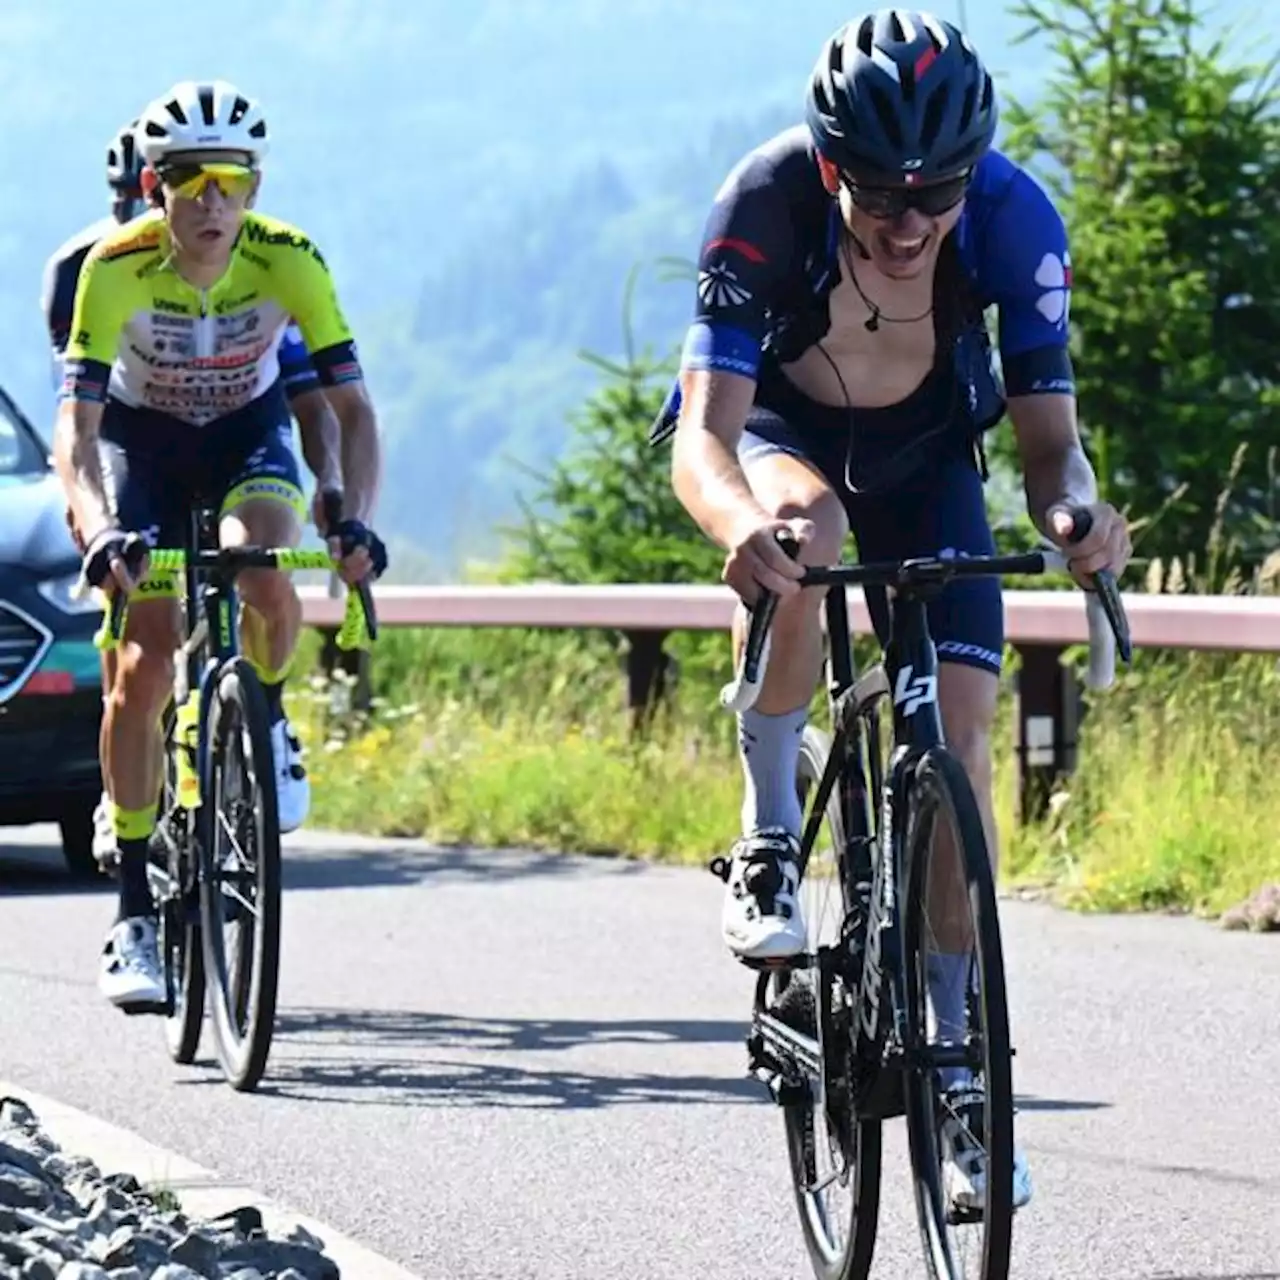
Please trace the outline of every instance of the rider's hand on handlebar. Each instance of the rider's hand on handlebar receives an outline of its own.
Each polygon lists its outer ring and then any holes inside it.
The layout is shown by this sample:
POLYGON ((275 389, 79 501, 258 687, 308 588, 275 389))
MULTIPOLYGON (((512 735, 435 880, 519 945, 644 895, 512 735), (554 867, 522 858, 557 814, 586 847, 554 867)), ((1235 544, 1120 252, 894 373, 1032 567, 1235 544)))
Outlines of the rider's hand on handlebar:
POLYGON ((1104 501, 1087 506, 1092 523, 1085 535, 1077 542, 1070 541, 1075 523, 1066 505, 1050 508, 1047 521, 1049 533, 1068 559, 1068 567, 1078 583, 1087 589, 1092 588, 1091 576, 1100 570, 1110 570, 1118 579, 1130 559, 1132 548, 1126 521, 1114 507, 1104 501))
POLYGON ((138 533, 127 533, 117 528, 107 528, 98 533, 84 551, 82 561, 82 576, 89 586, 105 590, 109 593, 119 590, 129 595, 146 576, 148 566, 147 543, 138 533))
POLYGON ((721 577, 748 604, 754 604, 762 587, 785 599, 799 592, 797 580, 803 576, 804 566, 790 557, 777 541, 779 532, 789 533, 802 546, 813 538, 816 529, 810 520, 796 519, 769 519, 756 526, 730 548, 721 577))

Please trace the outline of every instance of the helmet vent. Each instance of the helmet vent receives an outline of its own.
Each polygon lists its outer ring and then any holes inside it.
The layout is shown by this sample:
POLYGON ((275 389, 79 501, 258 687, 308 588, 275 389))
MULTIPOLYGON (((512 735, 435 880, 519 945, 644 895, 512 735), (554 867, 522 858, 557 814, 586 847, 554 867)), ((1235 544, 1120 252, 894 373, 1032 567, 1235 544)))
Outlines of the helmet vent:
POLYGON ((243 96, 237 96, 232 107, 229 118, 229 123, 232 125, 238 124, 249 109, 249 103, 243 96))
POLYGON ((263 139, 266 135, 266 125, 264 121, 257 121, 248 131, 250 136, 256 139, 263 139))
POLYGON ((895 9, 890 12, 890 28, 893 41, 898 42, 906 42, 912 38, 908 34, 899 11, 895 9))
POLYGON ((212 87, 205 85, 200 87, 198 95, 202 117, 206 125, 212 127, 216 122, 214 107, 214 96, 212 87))
POLYGON ((931 150, 937 140, 945 113, 948 95, 947 86, 939 86, 929 97, 926 103, 920 141, 925 151, 931 150))
MULTIPOLYGON (((874 17, 869 15, 861 23, 858 30, 856 42, 858 50, 865 56, 871 56, 874 33, 874 17)), ((833 59, 835 55, 836 43, 833 42, 833 59)))
POLYGON ((977 95, 977 87, 971 83, 966 87, 958 129, 962 134, 967 132, 973 119, 977 95))
MULTIPOLYGON (((187 125, 188 121, 187 117, 179 101, 175 97, 167 103, 165 108, 173 119, 180 125, 187 125)), ((154 136, 165 136, 163 129, 151 135, 154 136)), ((151 127, 149 123, 148 130, 150 134, 151 127)))
POLYGON ((869 85, 868 89, 881 127, 888 136, 893 147, 901 149, 904 145, 904 139, 893 106, 885 92, 877 85, 869 85))

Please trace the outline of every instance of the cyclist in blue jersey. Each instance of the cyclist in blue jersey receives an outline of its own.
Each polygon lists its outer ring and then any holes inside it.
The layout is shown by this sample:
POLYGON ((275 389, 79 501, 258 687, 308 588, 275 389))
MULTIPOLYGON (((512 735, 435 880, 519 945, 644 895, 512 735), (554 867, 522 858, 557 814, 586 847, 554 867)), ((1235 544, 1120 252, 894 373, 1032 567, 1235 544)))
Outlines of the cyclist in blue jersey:
MULTIPOLYGON (((135 119, 113 136, 107 147, 107 182, 112 194, 110 213, 69 238, 49 258, 43 271, 41 305, 51 341, 55 387, 62 384, 62 357, 70 335, 74 299, 81 265, 92 248, 104 235, 144 212, 150 206, 142 190, 143 158, 134 138, 135 119)), ((317 501, 322 491, 342 489, 340 424, 325 396, 297 325, 289 324, 282 333, 278 350, 281 379, 300 433, 304 458, 317 479, 317 501)), ((109 869, 116 860, 117 842, 105 791, 94 813, 93 855, 100 865, 109 869)), ((281 774, 277 788, 292 795, 306 789, 305 769, 300 760, 301 745, 295 738, 289 742, 289 756, 276 762, 281 774)), ((104 699, 114 683, 115 651, 102 653, 104 699)), ((305 808, 305 795, 293 807, 305 808)))
MULTIPOLYGON (((1064 222, 1040 184, 992 146, 998 118, 992 80, 966 36, 929 13, 882 8, 849 22, 825 43, 808 84, 806 123, 783 132, 741 158, 716 194, 699 254, 696 315, 687 335, 679 377, 655 425, 654 441, 672 438, 674 491, 703 531, 728 552, 722 576, 748 605, 762 586, 780 595, 770 664, 755 708, 741 715, 739 739, 745 780, 742 838, 734 845, 722 915, 723 941, 742 959, 784 958, 804 949, 797 857, 802 816, 794 784, 800 739, 821 667, 820 591, 796 588, 804 564, 834 564, 850 531, 864 561, 928 554, 990 554, 995 549, 985 510, 983 435, 1008 412, 1022 466, 1029 514, 1040 531, 1063 549, 1082 584, 1099 568, 1121 573, 1132 551, 1124 519, 1098 493, 1078 432, 1068 323, 1071 270, 1064 222), (1069 507, 1088 506, 1093 528, 1074 544, 1069 507), (996 307, 1001 376, 996 376, 984 314, 996 307), (799 564, 786 556, 775 538, 787 530, 800 542, 799 564)), ((940 665, 936 690, 947 740, 973 780, 993 858, 991 735, 1004 640, 1001 591, 996 579, 955 579, 928 608, 940 665)), ((945 1183, 954 1206, 980 1210, 984 1191, 980 1087, 963 1067, 947 1070, 945 1183)), ((929 960, 931 1013, 944 1026, 965 1026, 967 953, 963 884, 955 878, 938 888, 934 922, 940 953, 929 960)), ((1019 1150, 1014 1175, 1015 1208, 1031 1199, 1031 1176, 1019 1150)), ((885 595, 869 590, 868 604, 882 642, 889 619, 885 595)), ((736 652, 744 641, 744 609, 733 628, 736 652)))

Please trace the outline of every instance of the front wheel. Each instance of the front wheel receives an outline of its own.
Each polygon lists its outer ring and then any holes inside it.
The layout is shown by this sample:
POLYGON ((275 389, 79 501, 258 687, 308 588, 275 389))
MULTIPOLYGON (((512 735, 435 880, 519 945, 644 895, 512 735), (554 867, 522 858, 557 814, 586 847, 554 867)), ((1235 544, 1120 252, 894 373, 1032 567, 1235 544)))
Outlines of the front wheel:
POLYGON ((1010 1038, 1000 926, 986 840, 973 792, 965 771, 943 747, 923 754, 910 781, 905 837, 904 963, 908 1056, 904 1085, 908 1134, 919 1225, 925 1257, 934 1280, 1008 1280, 1013 1212, 1013 1107, 1010 1038), (972 1170, 982 1169, 986 1177, 974 1183, 972 1170), (949 1150, 960 1150, 960 1160, 944 1158, 949 1150))
POLYGON ((278 984, 281 918, 281 860, 277 801, 267 705, 258 679, 244 658, 232 658, 219 669, 208 715, 205 765, 201 782, 201 911, 204 954, 217 1055, 228 1082, 239 1091, 251 1091, 263 1076, 273 1037, 278 984))
MULTIPOLYGON (((778 1016, 818 1043, 824 1069, 819 1079, 809 1079, 800 1099, 784 1107, 789 1160, 802 1229, 815 1274, 821 1280, 864 1280, 870 1272, 877 1230, 881 1163, 881 1124, 855 1117, 853 1103, 853 1012, 857 984, 834 977, 829 987, 829 1017, 818 1018, 816 966, 775 978, 778 1016)), ((848 860, 848 827, 838 784, 830 795, 801 886, 810 953, 839 942, 856 900, 848 860)), ((802 807, 820 783, 831 749, 830 736, 812 725, 805 729, 795 783, 802 807)))

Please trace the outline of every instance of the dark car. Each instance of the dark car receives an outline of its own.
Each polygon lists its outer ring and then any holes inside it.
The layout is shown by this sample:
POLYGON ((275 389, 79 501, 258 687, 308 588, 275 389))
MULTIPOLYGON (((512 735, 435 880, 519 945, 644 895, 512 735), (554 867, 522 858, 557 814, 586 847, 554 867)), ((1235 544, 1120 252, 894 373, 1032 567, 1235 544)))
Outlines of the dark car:
POLYGON ((81 562, 65 523, 65 500, 44 442, 8 395, 0 389, 0 827, 49 821, 60 825, 66 862, 75 875, 96 875, 92 853, 93 811, 102 791, 97 742, 101 717, 101 679, 98 653, 92 641, 102 613, 90 599, 71 598, 81 562))

